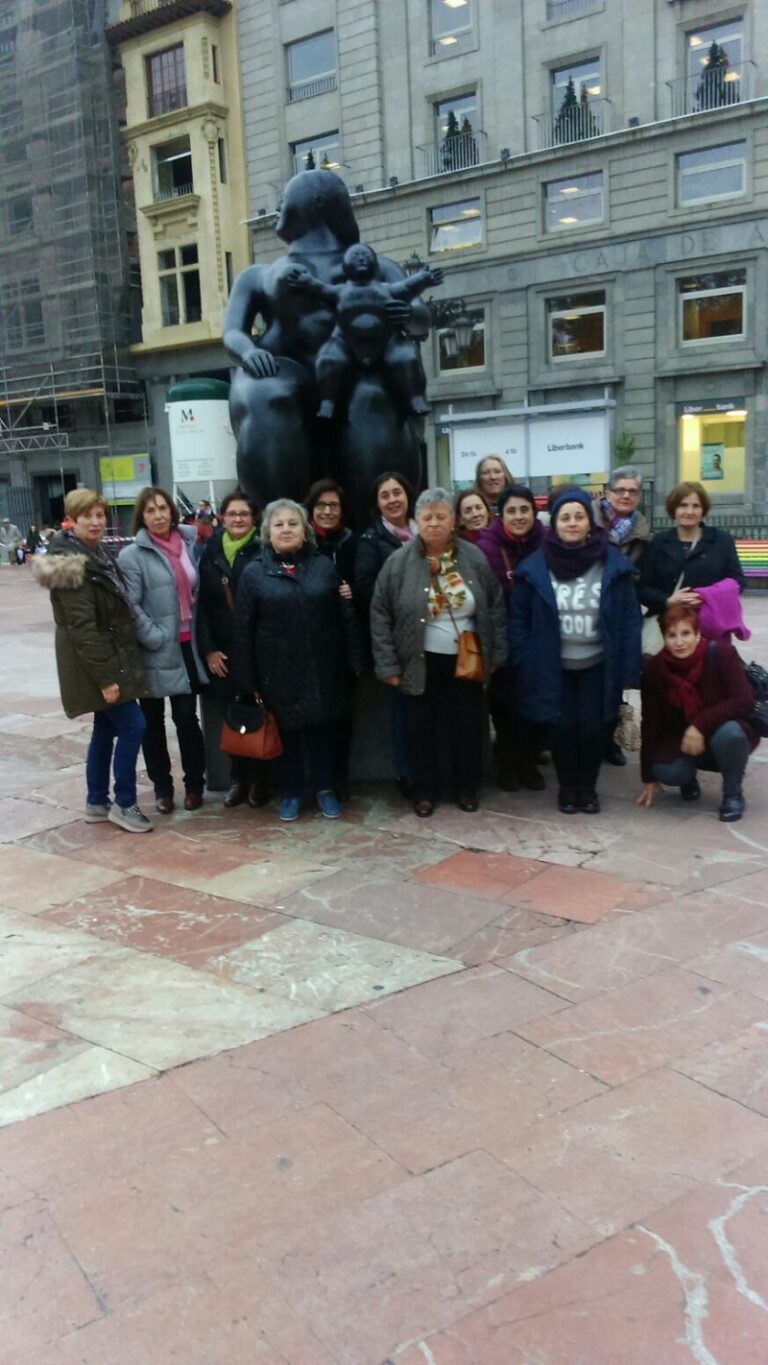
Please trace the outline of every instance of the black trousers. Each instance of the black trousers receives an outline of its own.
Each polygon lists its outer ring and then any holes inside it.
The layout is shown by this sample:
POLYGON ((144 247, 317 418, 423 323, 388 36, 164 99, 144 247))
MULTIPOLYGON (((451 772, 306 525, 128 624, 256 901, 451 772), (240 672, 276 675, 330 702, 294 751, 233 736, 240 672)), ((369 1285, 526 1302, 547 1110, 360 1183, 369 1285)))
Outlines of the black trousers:
POLYGON ((547 746, 548 740, 545 726, 525 719, 516 711, 515 672, 508 665, 494 671, 489 687, 489 709, 496 736, 495 754, 500 775, 504 773, 515 774, 522 768, 534 767, 540 751, 547 746))
MULTIPOLYGON (((182 765, 185 791, 202 795, 205 783, 205 746, 197 715, 197 692, 199 686, 190 642, 181 642, 181 648, 191 688, 190 692, 170 697, 171 713, 177 734, 182 765)), ((174 789, 172 770, 165 729, 165 698, 144 698, 140 704, 147 723, 142 748, 147 772, 153 784, 156 796, 172 796, 174 789)))
POLYGON ((552 756, 560 788, 578 792, 591 792, 595 789, 603 755, 605 738, 605 688, 604 665, 601 663, 591 668, 577 671, 561 670, 561 714, 552 729, 552 756))
POLYGON ((309 759, 311 778, 315 792, 332 790, 336 780, 335 758, 336 748, 336 729, 335 722, 330 721, 325 724, 281 733, 283 753, 276 761, 278 791, 281 798, 300 797, 304 788, 305 768, 305 749, 309 759))
POLYGON ((476 791, 480 784, 482 773, 483 711, 483 688, 481 683, 458 680, 454 677, 457 656, 426 652, 426 687, 421 696, 403 696, 407 711, 411 769, 414 801, 435 800, 439 792, 442 775, 448 776, 457 793, 476 791), (442 774, 446 758, 451 766, 449 772, 442 774))

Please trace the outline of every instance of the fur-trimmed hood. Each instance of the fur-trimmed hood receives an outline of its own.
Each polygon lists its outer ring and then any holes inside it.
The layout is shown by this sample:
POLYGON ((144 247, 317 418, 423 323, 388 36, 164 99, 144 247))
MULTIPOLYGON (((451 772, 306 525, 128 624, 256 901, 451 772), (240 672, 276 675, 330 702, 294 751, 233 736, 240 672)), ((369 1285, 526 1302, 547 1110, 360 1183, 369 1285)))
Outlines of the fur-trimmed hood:
POLYGON ((34 557, 32 566, 33 574, 40 586, 50 591, 57 589, 79 589, 84 585, 88 556, 73 550, 34 557))

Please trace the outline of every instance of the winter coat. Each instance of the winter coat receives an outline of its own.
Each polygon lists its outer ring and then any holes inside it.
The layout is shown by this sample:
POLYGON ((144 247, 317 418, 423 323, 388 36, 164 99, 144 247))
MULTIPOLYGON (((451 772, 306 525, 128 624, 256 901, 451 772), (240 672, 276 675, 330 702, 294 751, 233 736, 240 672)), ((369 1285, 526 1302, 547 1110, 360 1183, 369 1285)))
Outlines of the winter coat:
POLYGON ((702 675, 696 690, 702 702, 702 710, 690 721, 686 721, 682 712, 667 699, 667 690, 659 655, 645 656, 643 660, 642 695, 641 768, 643 782, 654 781, 652 770, 654 763, 672 763, 680 756, 682 737, 689 724, 693 724, 708 741, 721 725, 732 720, 738 721, 747 735, 751 751, 757 747, 760 737, 751 722, 754 705, 754 696, 741 659, 732 645, 720 641, 709 645, 702 675))
POLYGON ((295 573, 289 574, 269 546, 260 558, 252 560, 241 576, 235 606, 234 647, 234 673, 237 690, 242 696, 258 692, 276 717, 280 730, 293 731, 334 721, 345 711, 347 700, 346 686, 349 672, 360 673, 362 666, 360 635, 351 602, 340 598, 340 579, 331 561, 307 546, 296 558, 295 573))
POLYGON ((223 530, 217 530, 206 543, 199 564, 196 621, 196 641, 198 652, 214 695, 223 703, 234 700, 236 690, 233 673, 234 637, 234 605, 238 586, 244 569, 263 552, 258 533, 238 551, 231 568, 223 551, 223 530), (210 673, 206 663, 206 655, 219 650, 227 656, 228 675, 221 679, 210 673))
POLYGON ((499 517, 494 517, 488 527, 480 531, 477 545, 486 557, 507 598, 511 591, 515 565, 539 547, 546 530, 539 521, 535 521, 530 534, 532 544, 524 555, 518 557, 517 548, 504 529, 503 522, 499 517))
POLYGON ((69 536, 59 535, 51 542, 47 554, 35 558, 32 571, 40 585, 50 591, 55 627, 55 647, 62 706, 69 718, 110 708, 102 696, 102 688, 117 683, 120 689, 119 704, 147 695, 140 647, 136 637, 136 626, 129 603, 93 557, 81 551, 69 536))
MULTIPOLYGON (((562 670, 560 624, 556 600, 544 552, 541 548, 523 561, 516 572, 509 608, 509 637, 510 659, 517 669, 518 685, 517 710, 531 721, 551 723, 557 720, 561 709, 562 670)), ((629 559, 613 547, 609 547, 603 567, 598 625, 604 652, 604 717, 607 722, 616 714, 623 689, 639 687, 641 668, 641 616, 634 586, 633 567, 629 559)))
POLYGON ((363 532, 358 541, 356 551, 353 582, 353 593, 358 609, 363 617, 367 620, 377 578, 384 564, 394 552, 402 548, 403 543, 393 533, 386 528, 381 518, 377 517, 373 523, 363 532))
POLYGON ((700 586, 708 586, 724 578, 731 578, 737 581, 742 592, 746 588, 746 582, 732 537, 726 530, 706 526, 702 522, 700 539, 688 553, 675 528, 656 534, 648 547, 640 565, 639 598, 650 614, 659 615, 664 611, 668 599, 674 591, 682 574, 682 587, 694 589, 700 586))
MULTIPOLYGON (((138 637, 144 651, 144 665, 149 697, 168 697, 190 692, 190 684, 179 640, 180 616, 178 595, 173 571, 166 556, 155 546, 147 530, 142 526, 133 543, 125 547, 119 556, 119 566, 126 580, 129 596, 135 612, 138 637)), ((186 550, 190 563, 196 568, 193 551, 196 535, 194 528, 180 525, 178 529, 186 543, 186 550)), ((193 618, 192 629, 192 647, 200 684, 207 683, 207 674, 198 656, 195 641, 195 622, 193 618)))
POLYGON ((316 533, 317 551, 332 561, 341 581, 353 587, 358 538, 350 528, 342 526, 339 530, 328 533, 322 536, 316 533))
MULTIPOLYGON (((426 679, 425 657, 426 603, 431 577, 420 539, 415 538, 387 560, 377 580, 370 612, 371 638, 376 676, 382 681, 395 676, 400 677, 402 693, 409 695, 423 695, 426 679)), ((475 597, 475 618, 484 664, 484 680, 487 684, 494 669, 507 661, 503 593, 482 552, 469 542, 456 538, 455 545, 457 570, 475 597)))
MULTIPOLYGON (((628 557, 635 566, 639 565, 646 552, 648 546, 654 538, 654 534, 645 516, 637 511, 634 524, 628 537, 619 545, 612 546, 628 557)), ((604 515, 601 500, 597 499, 593 504, 593 511, 596 524, 607 531, 610 527, 610 523, 604 515)))

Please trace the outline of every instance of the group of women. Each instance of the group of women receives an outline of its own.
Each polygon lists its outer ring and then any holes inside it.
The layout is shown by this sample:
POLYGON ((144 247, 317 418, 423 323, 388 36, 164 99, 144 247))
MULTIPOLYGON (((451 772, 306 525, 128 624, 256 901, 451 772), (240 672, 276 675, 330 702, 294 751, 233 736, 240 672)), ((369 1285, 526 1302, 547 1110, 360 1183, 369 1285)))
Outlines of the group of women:
POLYGON ((681 483, 666 500, 673 527, 653 537, 639 509, 641 478, 634 468, 617 469, 597 504, 579 487, 559 488, 550 496, 546 526, 529 488, 516 484, 502 460, 481 460, 474 487, 457 496, 437 486, 415 499, 406 479, 394 471, 380 476, 373 489, 371 523, 359 537, 348 527, 343 489, 329 478, 313 485, 303 505, 281 498, 265 507, 259 527, 249 498, 236 489, 221 504, 218 527, 196 565, 192 530, 182 526, 172 496, 158 486, 142 490, 134 510, 133 540, 116 562, 100 544, 106 525, 106 503, 96 491, 78 490, 66 498, 73 528, 55 539, 37 574, 52 595, 62 699, 67 715, 95 712, 87 769, 86 820, 109 820, 136 833, 152 827, 136 804, 135 766, 141 743, 159 814, 174 810, 175 791, 165 731, 165 697, 177 731, 187 811, 201 807, 205 780, 205 748, 197 714, 197 693, 205 686, 222 708, 258 698, 277 721, 284 752, 273 765, 234 758, 225 806, 264 804, 275 787, 282 821, 297 820, 308 778, 323 816, 339 818, 346 797, 355 682, 368 667, 391 692, 391 742, 398 784, 420 818, 428 818, 446 790, 463 811, 475 811, 483 773, 485 692, 493 724, 498 783, 507 790, 544 788, 541 762, 550 750, 557 778, 559 809, 566 814, 599 812, 597 781, 602 760, 625 761, 612 736, 624 690, 643 686, 642 790, 637 803, 649 806, 661 784, 679 786, 684 801, 698 798, 697 769, 711 767, 723 773, 722 820, 739 820, 744 809, 742 781, 749 751, 756 743, 750 686, 726 630, 710 645, 700 630, 701 591, 728 578, 739 592, 745 583, 731 537, 702 523, 710 504, 701 484, 681 483), (641 605, 661 623, 660 652, 642 661, 641 605), (114 743, 114 801, 108 794, 114 743))

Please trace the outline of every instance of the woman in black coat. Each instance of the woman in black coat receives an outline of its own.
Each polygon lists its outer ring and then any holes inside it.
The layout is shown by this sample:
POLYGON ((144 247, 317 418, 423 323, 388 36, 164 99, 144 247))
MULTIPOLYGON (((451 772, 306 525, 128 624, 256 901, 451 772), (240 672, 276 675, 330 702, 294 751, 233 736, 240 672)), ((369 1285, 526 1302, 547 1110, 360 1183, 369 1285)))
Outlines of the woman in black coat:
MULTIPOLYGON (((238 489, 224 497, 219 512, 221 526, 206 542, 200 559, 197 607, 196 635, 198 652, 205 665, 211 691, 222 709, 235 698, 236 690, 232 673, 232 659, 234 644, 234 602, 240 578, 245 567, 262 552, 257 532, 254 509, 245 493, 238 489)), ((231 785, 223 803, 225 807, 232 808, 246 801, 253 807, 262 805, 268 797, 268 768, 258 762, 233 756, 231 760, 231 785)))
POLYGON ((386 560, 397 550, 414 539, 416 528, 413 521, 414 493, 408 481, 399 473, 390 471, 383 474, 376 480, 372 490, 371 525, 361 534, 357 547, 354 573, 353 594, 359 611, 366 622, 377 577, 386 560))
POLYGON ((320 811, 328 818, 338 818, 342 812, 334 791, 336 780, 336 729, 346 705, 345 689, 349 672, 359 673, 361 665, 359 638, 351 602, 341 597, 339 577, 331 562, 316 551, 304 508, 284 498, 266 507, 262 527, 262 556, 245 568, 238 590, 235 615, 235 675, 241 697, 258 693, 276 718, 284 748, 277 765, 281 820, 292 821, 298 818, 304 781, 304 755, 307 750, 320 811))
POLYGON ((732 537, 726 530, 705 526, 703 519, 710 510, 710 498, 699 482, 680 482, 668 495, 664 506, 675 524, 673 528, 656 534, 642 557, 638 590, 640 601, 651 616, 660 616, 668 606, 679 604, 697 608, 702 604, 695 589, 710 586, 725 578, 735 579, 742 592, 747 585, 732 537))

